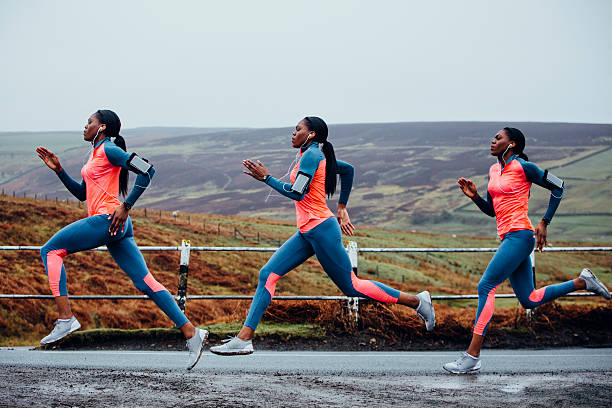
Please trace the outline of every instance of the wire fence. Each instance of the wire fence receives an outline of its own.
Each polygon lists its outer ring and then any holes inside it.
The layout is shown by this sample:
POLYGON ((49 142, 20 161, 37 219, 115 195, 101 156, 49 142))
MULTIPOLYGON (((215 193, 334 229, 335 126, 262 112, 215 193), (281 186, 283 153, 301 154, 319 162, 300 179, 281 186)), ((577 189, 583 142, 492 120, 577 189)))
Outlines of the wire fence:
MULTIPOLYGON (((264 243, 281 245, 281 239, 276 236, 267 236, 261 232, 253 230, 251 225, 243 225, 239 226, 233 223, 224 222, 220 219, 214 216, 198 213, 189 213, 177 210, 164 210, 142 207, 130 209, 130 213, 132 217, 136 216, 157 220, 170 221, 174 225, 186 225, 208 234, 220 236, 232 237, 236 240, 255 242, 259 244, 264 243)), ((29 196, 27 192, 18 193, 12 190, 12 198, 31 200, 44 201, 53 203, 64 206, 82 209, 86 214, 86 204, 68 195, 62 197, 45 194, 31 193, 29 196)), ((3 189, 0 189, 0 196, 6 196, 10 198, 11 194, 3 189)))

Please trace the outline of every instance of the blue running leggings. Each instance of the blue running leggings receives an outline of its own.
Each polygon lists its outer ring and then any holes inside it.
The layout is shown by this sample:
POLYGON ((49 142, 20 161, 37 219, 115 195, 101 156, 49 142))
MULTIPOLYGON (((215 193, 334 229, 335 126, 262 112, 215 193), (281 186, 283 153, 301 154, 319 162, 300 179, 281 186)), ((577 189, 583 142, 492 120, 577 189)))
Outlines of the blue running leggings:
POLYGON ((535 290, 533 282, 533 273, 530 255, 534 248, 535 241, 532 230, 519 230, 507 233, 504 237, 500 246, 487 267, 478 285, 478 293, 479 299, 474 333, 484 336, 493 314, 494 309, 496 288, 508 278, 519 301, 524 308, 531 309, 553 300, 575 290, 574 281, 569 281, 559 284, 548 286, 535 290))
POLYGON ((66 255, 106 245, 111 255, 120 268, 130 277, 137 289, 151 298, 157 305, 174 323, 178 328, 189 321, 179 308, 173 298, 163 285, 156 281, 148 269, 142 255, 133 238, 132 220, 128 217, 124 226, 124 231, 112 237, 109 231, 110 224, 109 215, 96 215, 79 220, 61 229, 42 247, 40 252, 49 280, 50 287, 54 296, 67 296, 67 282, 63 259, 66 255))
POLYGON ((331 217, 312 229, 304 233, 298 231, 276 251, 260 271, 259 276, 259 282, 246 320, 245 325, 255 330, 265 311, 270 304, 275 290, 276 282, 284 275, 304 262, 314 254, 317 258, 325 271, 331 279, 345 295, 357 297, 361 296, 388 303, 397 303, 400 292, 381 283, 357 278, 353 272, 349 257, 342 244, 340 227, 335 217, 331 217))

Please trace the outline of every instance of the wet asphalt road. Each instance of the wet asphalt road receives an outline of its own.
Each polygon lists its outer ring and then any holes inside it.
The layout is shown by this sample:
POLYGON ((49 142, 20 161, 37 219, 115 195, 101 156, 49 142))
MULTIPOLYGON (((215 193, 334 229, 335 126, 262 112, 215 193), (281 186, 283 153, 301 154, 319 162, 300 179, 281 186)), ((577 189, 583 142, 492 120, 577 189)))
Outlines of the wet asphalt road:
POLYGON ((1 348, 0 353, 0 407, 82 407, 86 406, 145 407, 170 406, 200 407, 285 406, 363 406, 450 405, 462 407, 477 406, 609 406, 612 393, 612 349, 494 350, 483 351, 483 371, 477 375, 459 376, 447 374, 440 368, 443 363, 456 358, 458 352, 257 352, 250 356, 221 357, 206 352, 196 368, 189 372, 183 369, 187 352, 115 351, 41 351, 1 348))
MULTIPOLYGON (((407 375, 424 374, 439 374, 443 363, 454 360, 460 353, 447 351, 433 352, 321 352, 297 351, 280 352, 262 351, 246 356, 218 356, 206 351, 194 370, 221 373, 235 373, 244 372, 255 373, 330 374, 339 373, 364 374, 387 373, 407 375)), ((0 348, 0 366, 11 366, 90 369, 95 368, 137 370, 151 369, 158 370, 181 370, 186 362, 187 352, 133 351, 41 351, 24 348, 0 348)), ((550 349, 546 350, 484 350, 482 354, 483 372, 500 374, 580 372, 584 371, 599 372, 612 372, 612 349, 550 349)))

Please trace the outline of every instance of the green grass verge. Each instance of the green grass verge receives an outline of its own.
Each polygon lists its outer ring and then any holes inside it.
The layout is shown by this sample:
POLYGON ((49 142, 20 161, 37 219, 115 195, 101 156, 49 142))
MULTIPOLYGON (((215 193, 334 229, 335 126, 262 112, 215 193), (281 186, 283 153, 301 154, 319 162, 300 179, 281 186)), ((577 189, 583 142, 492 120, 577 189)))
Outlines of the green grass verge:
MULTIPOLYGON (((44 346, 43 349, 64 348, 95 348, 99 346, 108 346, 116 343, 119 347, 128 344, 141 343, 145 346, 160 343, 166 343, 170 344, 185 341, 179 329, 175 328, 159 328, 126 330, 120 329, 100 328, 88 330, 77 331, 61 341, 50 346, 44 346)), ((261 339, 272 337, 286 339, 298 339, 318 340, 326 338, 326 330, 319 325, 306 324, 260 323, 254 339, 261 339)), ((227 337, 236 335, 242 326, 242 322, 233 322, 198 326, 210 332, 210 340, 214 342, 227 337)))

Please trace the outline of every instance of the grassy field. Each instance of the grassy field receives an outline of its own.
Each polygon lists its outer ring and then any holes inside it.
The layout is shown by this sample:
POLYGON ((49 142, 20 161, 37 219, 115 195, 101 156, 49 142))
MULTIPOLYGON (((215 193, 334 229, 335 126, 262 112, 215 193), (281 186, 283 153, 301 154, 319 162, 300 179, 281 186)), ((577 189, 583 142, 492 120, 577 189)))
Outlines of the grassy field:
MULTIPOLYGON (((143 209, 135 209, 132 215, 137 243, 141 245, 180 245, 181 239, 189 239, 194 246, 275 246, 296 232, 293 223, 278 220, 192 213, 181 213, 176 219, 168 212, 148 209, 146 218, 143 209)), ((361 276, 377 280, 411 293, 427 289, 434 294, 473 294, 478 281, 492 254, 436 254, 364 253, 359 256, 359 272, 361 276)), ((73 202, 69 203, 2 196, 0 200, 0 245, 42 245, 60 228, 86 215, 86 210, 73 202)), ((259 270, 269 257, 270 253, 210 253, 191 253, 188 294, 252 294, 257 284, 259 270)), ((149 301, 115 301, 73 300, 73 310, 86 329, 104 328, 133 329, 156 327, 168 327, 172 324, 149 301)), ((140 294, 106 252, 84 252, 65 257, 69 292, 73 294, 140 294)), ((52 300, 0 300, 0 345, 19 344, 33 344, 48 332, 57 314, 52 300)), ((497 239, 460 235, 420 233, 358 226, 356 240, 360 247, 496 247, 497 239)), ((543 285, 573 278, 587 265, 608 285, 612 285, 612 259, 606 252, 543 254, 536 255, 538 284, 543 285)), ((0 285, 3 293, 49 294, 49 287, 38 252, 1 251, 0 256, 0 285)), ((315 259, 311 259, 279 281, 276 290, 276 295, 340 295, 339 291, 326 276, 315 259)), ((187 305, 187 315, 199 324, 239 323, 246 317, 249 301, 190 301, 187 305)), ((275 302, 263 320, 315 324, 321 324, 335 316, 343 316, 345 308, 339 304, 324 310, 320 306, 275 302)), ((146 252, 144 256, 154 276, 173 293, 177 291, 179 252, 146 252)), ((441 309, 440 319, 447 314, 467 327, 473 317, 474 301, 447 303, 447 309, 441 309), (465 310, 459 320, 456 310, 465 310)), ((390 315, 410 323, 407 327, 419 327, 414 314, 400 306, 386 306, 376 312, 390 315)), ((597 299, 589 298, 580 300, 561 300, 562 305, 606 305, 597 299)), ((509 320, 517 303, 512 299, 498 302, 500 309, 511 308, 503 314, 509 320)), ((512 290, 507 282, 498 289, 498 293, 508 293, 512 290)), ((558 245, 572 245, 576 243, 554 241, 558 245)))

